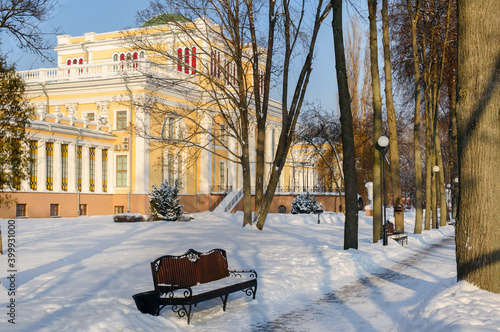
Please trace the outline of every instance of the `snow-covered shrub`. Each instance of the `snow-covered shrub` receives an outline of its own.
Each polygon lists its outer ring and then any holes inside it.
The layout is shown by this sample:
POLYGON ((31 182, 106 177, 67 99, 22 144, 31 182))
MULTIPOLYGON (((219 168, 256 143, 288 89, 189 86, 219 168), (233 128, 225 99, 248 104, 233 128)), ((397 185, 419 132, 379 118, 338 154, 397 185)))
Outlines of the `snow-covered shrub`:
POLYGON ((305 193, 297 196, 292 202, 291 210, 292 214, 303 214, 318 213, 316 212, 324 209, 321 203, 317 203, 316 198, 309 195, 309 193, 305 193))
POLYGON ((152 190, 149 196, 150 207, 150 211, 153 217, 157 220, 176 221, 184 212, 182 209, 183 206, 179 204, 180 197, 178 195, 180 189, 178 181, 172 186, 166 181, 164 181, 159 188, 154 185, 152 190))
POLYGON ((114 223, 115 222, 147 222, 152 221, 152 220, 151 216, 144 215, 137 213, 123 213, 121 214, 117 214, 113 216, 114 223))

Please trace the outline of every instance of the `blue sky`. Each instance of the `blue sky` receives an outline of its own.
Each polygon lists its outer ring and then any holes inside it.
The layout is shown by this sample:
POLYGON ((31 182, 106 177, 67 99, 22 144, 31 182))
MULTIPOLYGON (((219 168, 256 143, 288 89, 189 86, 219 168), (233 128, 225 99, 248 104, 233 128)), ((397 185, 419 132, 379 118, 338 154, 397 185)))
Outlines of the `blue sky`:
MULTIPOLYGON (((137 11, 147 8, 149 2, 124 0, 119 2, 91 0, 84 1, 68 0, 61 0, 55 9, 52 18, 42 26, 43 30, 49 31, 59 27, 61 34, 80 36, 87 32, 94 32, 99 33, 120 30, 124 28, 136 26, 135 19, 137 11)), ((317 50, 311 79, 308 89, 307 100, 311 102, 320 102, 324 107, 337 108, 337 94, 331 24, 331 18, 328 18, 322 28, 316 49, 317 50)), ((2 33, 2 52, 8 54, 8 61, 16 63, 17 70, 24 70, 40 68, 53 68, 54 64, 41 62, 40 57, 24 50, 19 50, 15 44, 15 40, 2 33)), ((57 37, 53 36, 51 40, 55 45, 57 37)))

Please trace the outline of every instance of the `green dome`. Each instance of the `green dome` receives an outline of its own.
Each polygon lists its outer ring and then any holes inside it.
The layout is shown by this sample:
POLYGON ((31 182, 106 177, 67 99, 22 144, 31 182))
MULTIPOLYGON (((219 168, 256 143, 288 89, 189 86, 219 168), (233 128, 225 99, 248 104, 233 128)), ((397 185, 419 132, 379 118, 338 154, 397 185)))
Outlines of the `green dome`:
POLYGON ((167 24, 171 22, 175 22, 186 23, 191 21, 180 14, 166 13, 155 16, 141 25, 141 27, 147 27, 159 25, 167 24))

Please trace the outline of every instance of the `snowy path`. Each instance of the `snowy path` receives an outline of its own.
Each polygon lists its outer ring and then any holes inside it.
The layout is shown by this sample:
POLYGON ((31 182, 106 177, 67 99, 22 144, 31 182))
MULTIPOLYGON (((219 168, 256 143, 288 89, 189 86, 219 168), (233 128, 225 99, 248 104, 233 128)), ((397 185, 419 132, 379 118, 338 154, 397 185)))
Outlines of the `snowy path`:
POLYGON ((454 237, 446 237, 440 242, 418 251, 407 259, 386 268, 379 269, 359 280, 354 281, 336 290, 313 302, 304 302, 302 310, 296 309, 281 315, 271 321, 255 324, 251 330, 255 332, 284 331, 401 331, 424 325, 419 320, 419 315, 429 299, 456 281, 455 258, 455 246, 454 237))

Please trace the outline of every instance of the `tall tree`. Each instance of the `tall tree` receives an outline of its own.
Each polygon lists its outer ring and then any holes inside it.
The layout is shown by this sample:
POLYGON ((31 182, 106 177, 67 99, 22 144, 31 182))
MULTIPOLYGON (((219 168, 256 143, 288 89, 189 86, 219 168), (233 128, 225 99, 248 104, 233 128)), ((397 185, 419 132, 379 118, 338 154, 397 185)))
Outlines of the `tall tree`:
MULTIPOLYGON (((33 111, 24 98, 24 82, 17 76, 14 66, 8 65, 6 59, 0 54, 0 192, 8 191, 0 196, 0 206, 12 203, 12 197, 9 192, 20 189, 21 181, 28 177, 29 156, 25 153, 29 137, 27 131, 33 111)), ((45 52, 50 46, 44 37, 48 34, 41 29, 42 23, 46 21, 55 4, 54 0, 33 0, 29 1, 19 0, 0 1, 0 31, 5 33, 15 38, 19 46, 41 55, 47 59, 50 57, 45 52)))
POLYGON ((406 4, 410 20, 411 26, 412 54, 414 69, 414 119, 414 150, 415 172, 415 211, 416 209, 415 217, 414 234, 422 234, 423 210, 423 198, 422 175, 421 152, 420 140, 421 122, 420 120, 421 94, 420 62, 418 54, 417 27, 417 23, 419 19, 421 6, 421 0, 416 0, 414 8, 411 0, 406 0, 406 4))
POLYGON ((42 29, 42 23, 46 22, 50 17, 52 11, 57 3, 55 0, 2 0, 0 3, 0 29, 6 32, 17 40, 19 46, 24 49, 27 49, 45 58, 50 60, 50 56, 45 51, 52 48, 52 46, 45 37, 56 33, 56 31, 47 32, 42 29))
POLYGON ((369 48, 367 43, 363 53, 363 34, 356 15, 350 18, 350 24, 346 26, 346 33, 345 46, 347 75, 353 122, 353 127, 355 142, 358 194, 363 195, 366 191, 365 183, 372 181, 373 163, 373 157, 372 130, 371 121, 372 117, 371 110, 371 85, 369 55, 369 48))
MULTIPOLYGON (((150 135, 152 139, 158 140, 159 132, 154 128, 163 128, 165 118, 173 118, 186 124, 186 132, 182 136, 174 138, 161 136, 162 144, 176 145, 178 150, 195 150, 194 157, 212 154, 242 165, 244 214, 243 226, 252 224, 251 184, 252 168, 250 163, 251 147, 255 141, 255 132, 256 115, 253 106, 255 100, 260 98, 260 80, 255 81, 252 72, 254 61, 259 61, 248 47, 252 41, 248 27, 255 16, 248 15, 248 11, 254 9, 241 2, 231 3, 215 0, 202 7, 199 0, 186 1, 176 6, 178 13, 168 13, 174 3, 168 0, 152 1, 149 8, 138 13, 138 22, 143 24, 145 34, 128 33, 124 36, 131 47, 144 50, 154 55, 148 58, 150 65, 138 68, 160 88, 171 89, 185 95, 184 99, 191 101, 187 105, 136 99, 135 104, 148 112, 153 125, 137 132, 141 135, 150 135), (163 34, 167 23, 177 31, 172 44, 157 42, 156 35, 163 34), (193 75, 165 76, 160 74, 162 69, 169 66, 180 67, 182 71, 193 75), (196 61, 186 61, 185 49, 186 45, 194 45, 196 53, 191 54, 196 61), (215 150, 216 145, 224 147, 227 155, 222 154, 215 150), (150 70, 150 67, 161 69, 159 71, 150 70)), ((194 52, 190 47, 187 52, 194 52)))
MULTIPOLYGON (((442 159, 440 127, 438 123, 449 109, 451 113, 451 104, 445 101, 451 94, 442 94, 442 90, 451 91, 453 83, 452 74, 456 64, 453 55, 456 45, 454 0, 434 0, 425 2, 412 0, 397 0, 392 7, 391 28, 393 43, 393 57, 397 75, 395 75, 404 91, 414 97, 415 105, 415 140, 417 139, 417 129, 420 125, 417 114, 421 112, 418 104, 423 100, 423 104, 425 111, 425 194, 426 201, 425 220, 425 229, 429 229, 431 216, 434 226, 437 220, 437 213, 431 214, 431 206, 435 204, 438 195, 441 208, 441 223, 446 222, 447 216, 444 178, 448 165, 442 159), (435 164, 441 168, 438 174, 439 189, 437 196, 433 185, 432 168, 435 164), (413 58, 414 61, 407 61, 413 58), (417 81, 421 84, 416 85, 417 81)), ((415 141, 415 155, 418 160, 418 145, 415 141)), ((418 220, 415 227, 419 227, 420 222, 418 220)))
POLYGON ((460 163, 458 216, 456 230, 457 280, 465 280, 491 292, 500 293, 500 181, 499 177, 500 171, 500 45, 498 39, 500 8, 495 0, 476 1, 466 0, 458 0, 458 109, 457 114, 459 162, 460 163))
MULTIPOLYGON (((299 8, 294 8, 293 3, 288 1, 281 2, 278 11, 269 12, 270 21, 275 20, 277 16, 282 17, 282 32, 284 56, 283 61, 278 65, 282 69, 282 78, 280 90, 282 97, 281 105, 282 111, 282 123, 280 136, 276 151, 276 156, 273 163, 269 180, 260 205, 256 204, 255 220, 258 229, 263 229, 272 200, 291 145, 292 140, 295 134, 295 128, 301 111, 312 70, 313 58, 319 29, 331 10, 331 5, 329 1, 318 0, 312 7, 313 11, 312 27, 306 33, 304 22, 308 8, 311 4, 304 1, 300 3, 299 8), (298 55, 298 43, 302 40, 307 46, 304 52, 304 57, 299 66, 300 70, 296 80, 292 80, 291 76, 292 62, 293 57, 298 55), (299 17, 294 19, 294 12, 298 9, 299 17), (289 96, 290 91, 294 92, 289 96)), ((269 54, 268 59, 273 58, 273 54, 269 54)), ((274 4, 275 0, 270 0, 274 4)))
POLYGON ((0 58, 0 194, 0 207, 4 205, 8 206, 13 200, 11 192, 20 189, 21 181, 27 179, 30 156, 26 152, 29 142, 29 135, 27 131, 30 125, 30 121, 34 112, 33 108, 29 106, 24 94, 25 85, 23 81, 17 74, 13 66, 8 66, 4 60, 0 58))
POLYGON ((337 117, 331 109, 327 111, 312 104, 301 116, 301 125, 297 133, 299 139, 303 140, 313 147, 314 151, 313 154, 318 158, 318 182, 328 188, 334 187, 339 193, 343 191, 344 185, 344 178, 342 168, 342 160, 339 151, 342 146, 341 137, 341 127, 337 117))
POLYGON ((354 248, 358 249, 358 215, 357 192, 357 186, 354 137, 350 98, 343 37, 342 18, 342 0, 332 0, 333 18, 332 24, 333 30, 335 59, 337 83, 339 96, 342 145, 343 147, 343 168, 345 188, 345 202, 346 208, 344 234, 344 249, 354 248))
POLYGON ((388 0, 382 0, 382 18, 383 38, 384 62, 385 84, 385 91, 387 116, 389 131, 389 142, 391 166, 390 168, 394 206, 395 228, 395 232, 404 232, 404 209, 402 204, 401 181, 399 155, 397 131, 396 114, 393 98, 392 83, 391 56, 389 36, 388 0))
MULTIPOLYGON (((312 27, 308 23, 310 3, 291 3, 287 1, 260 1, 186 0, 181 3, 170 0, 152 0, 149 10, 139 12, 139 21, 148 22, 153 16, 156 20, 169 19, 168 24, 174 25, 186 34, 176 35, 178 44, 196 45, 197 57, 201 60, 197 69, 181 63, 190 72, 195 72, 196 76, 178 79, 157 80, 158 85, 177 89, 189 94, 190 105, 182 112, 177 108, 170 107, 167 112, 175 112, 194 128, 189 137, 183 137, 184 143, 192 147, 211 151, 214 143, 225 147, 231 161, 241 163, 243 171, 244 226, 256 222, 259 229, 263 228, 276 188, 288 154, 309 81, 317 36, 321 25, 331 8, 329 3, 322 0, 316 1, 312 27), (271 82, 279 78, 281 97, 281 131, 267 187, 264 182, 265 166, 264 161, 265 145, 271 82), (239 150, 220 139, 217 131, 212 130, 212 126, 221 122, 227 125, 224 129, 225 135, 237 141, 239 150), (255 218, 251 216, 252 206, 252 178, 255 179, 256 191, 255 218), (172 7, 183 16, 165 15, 172 7), (292 74, 298 63, 301 69, 296 80, 292 74), (255 167, 250 165, 251 154, 255 156, 255 167), (204 141, 198 141, 195 136, 204 136, 204 141), (284 51, 280 54, 274 52, 278 48, 284 51)), ((155 55, 148 59, 157 67, 173 63, 175 67, 182 59, 166 45, 158 43, 157 39, 134 33, 128 36, 133 46, 146 50, 155 55)), ((152 26, 149 31, 159 35, 165 32, 152 26)), ((158 76, 156 71, 150 78, 158 76)))
MULTIPOLYGON (((368 0, 370 35, 370 52, 371 74, 372 83, 373 105, 373 145, 377 147, 377 140, 382 134, 382 105, 378 58, 377 27, 376 21, 377 9, 377 0, 368 0)), ((378 242, 381 237, 382 213, 382 197, 381 193, 382 185, 382 181, 381 164, 378 162, 381 158, 381 151, 378 149, 373 149, 374 153, 373 173, 373 221, 373 243, 378 242)))

